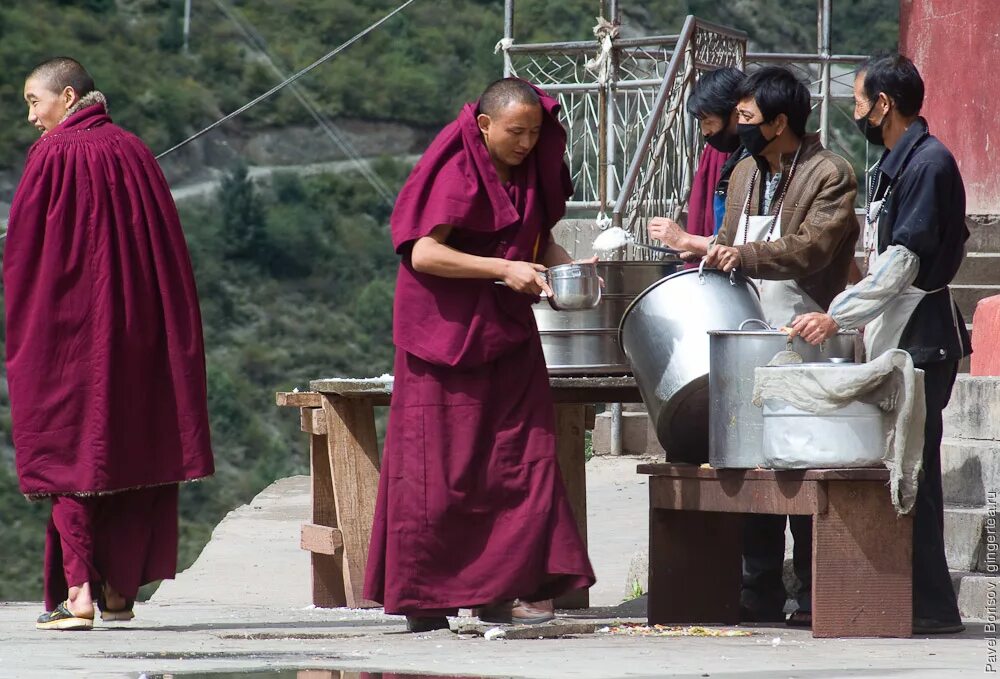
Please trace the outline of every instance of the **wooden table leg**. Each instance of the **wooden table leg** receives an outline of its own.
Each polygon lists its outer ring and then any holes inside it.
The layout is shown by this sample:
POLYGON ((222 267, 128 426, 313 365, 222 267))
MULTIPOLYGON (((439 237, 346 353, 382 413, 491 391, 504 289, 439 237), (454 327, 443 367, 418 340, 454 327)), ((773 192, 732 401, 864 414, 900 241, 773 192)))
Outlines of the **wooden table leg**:
MULTIPOLYGON (((587 544, 587 512, 585 456, 584 454, 587 406, 580 404, 556 404, 556 442, 557 456, 567 495, 583 541, 587 544)), ((571 609, 583 609, 589 607, 589 589, 571 591, 555 601, 556 608, 571 609)))
MULTIPOLYGON (((742 515, 734 513, 683 511, 651 508, 649 529, 648 624, 735 624, 739 622, 739 604, 741 581, 742 515)), ((650 478, 651 487, 657 479, 650 478)))
POLYGON ((379 604, 363 599, 362 593, 379 478, 379 459, 374 417, 374 403, 368 398, 344 398, 331 395, 323 395, 323 408, 327 418, 329 463, 331 467, 336 515, 343 543, 342 570, 346 604, 350 608, 375 607, 379 604))
MULTIPOLYGON (((327 436, 312 434, 310 438, 310 447, 312 498, 312 521, 314 525, 338 528, 334 499, 334 492, 329 457, 327 436)), ((341 607, 347 604, 344 588, 344 577, 342 569, 342 556, 337 554, 326 554, 311 552, 312 600, 314 606, 325 608, 341 607)))
POLYGON ((867 481, 852 482, 840 481, 827 483, 827 510, 814 516, 812 605, 813 605, 813 637, 910 637, 912 633, 912 516, 897 516, 884 483, 867 481))

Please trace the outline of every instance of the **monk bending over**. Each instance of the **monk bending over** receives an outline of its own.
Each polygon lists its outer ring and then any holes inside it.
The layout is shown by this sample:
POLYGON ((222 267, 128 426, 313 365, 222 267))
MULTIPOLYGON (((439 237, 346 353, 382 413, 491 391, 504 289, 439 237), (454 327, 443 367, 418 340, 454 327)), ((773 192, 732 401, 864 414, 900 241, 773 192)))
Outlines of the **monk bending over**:
POLYGON ((572 260, 551 238, 551 227, 563 216, 572 188, 564 158, 566 135, 557 119, 558 103, 522 80, 504 79, 489 86, 478 103, 465 105, 458 118, 440 133, 414 169, 398 199, 391 220, 393 243, 401 258, 394 303, 395 380, 366 577, 365 597, 384 603, 387 613, 405 614, 410 632, 444 628, 459 608, 483 606, 479 618, 492 622, 543 622, 553 618, 551 599, 571 590, 592 586, 595 578, 566 496, 555 453, 555 412, 532 305, 547 286, 541 272, 572 260))
POLYGON ((84 67, 70 58, 57 58, 41 64, 28 76, 24 90, 29 120, 43 135, 29 150, 26 168, 13 200, 3 261, 7 365, 17 469, 21 491, 31 499, 48 499, 53 506, 46 536, 44 584, 46 612, 37 619, 38 629, 91 629, 97 602, 104 620, 131 620, 134 599, 142 584, 176 575, 178 483, 213 473, 207 411, 204 351, 199 307, 187 248, 169 188, 154 158, 140 140, 111 123, 105 99, 84 67))

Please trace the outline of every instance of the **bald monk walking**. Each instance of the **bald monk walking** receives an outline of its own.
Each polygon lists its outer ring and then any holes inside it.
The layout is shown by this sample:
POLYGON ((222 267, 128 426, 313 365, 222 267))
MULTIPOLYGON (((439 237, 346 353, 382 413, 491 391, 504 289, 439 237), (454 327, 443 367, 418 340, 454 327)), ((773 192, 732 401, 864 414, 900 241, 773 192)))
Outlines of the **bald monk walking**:
POLYGON ((29 151, 26 166, 12 205, 3 262, 6 315, 6 360, 20 490, 30 499, 50 501, 52 508, 46 538, 44 582, 46 611, 35 624, 43 630, 84 630, 93 627, 96 603, 104 620, 129 621, 140 585, 176 575, 179 483, 212 474, 201 317, 188 251, 167 183, 150 151, 137 138, 112 124, 105 99, 86 70, 72 58, 56 58, 39 65, 27 78, 24 90, 29 120, 42 134, 29 151))
POLYGON ((591 586, 596 581, 564 490, 555 453, 555 412, 532 305, 547 286, 541 273, 549 266, 571 262, 570 256, 551 238, 551 228, 562 216, 572 188, 564 158, 566 135, 557 118, 558 103, 524 81, 506 78, 489 86, 476 104, 467 104, 428 148, 401 191, 391 219, 393 243, 401 259, 394 302, 395 379, 365 584, 365 597, 385 604, 386 613, 405 614, 411 632, 448 628, 447 617, 461 608, 479 607, 482 621, 537 623, 553 619, 552 599, 568 591, 591 586))

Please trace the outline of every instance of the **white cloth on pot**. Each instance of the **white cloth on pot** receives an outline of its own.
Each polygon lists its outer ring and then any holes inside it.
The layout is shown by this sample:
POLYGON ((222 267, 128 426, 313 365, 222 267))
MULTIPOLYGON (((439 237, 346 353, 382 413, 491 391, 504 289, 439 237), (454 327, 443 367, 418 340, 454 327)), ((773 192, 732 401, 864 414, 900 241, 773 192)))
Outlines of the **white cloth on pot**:
POLYGON ((893 348, 867 363, 817 367, 806 364, 799 366, 784 366, 779 369, 765 367, 756 369, 753 403, 761 408, 765 399, 778 399, 804 411, 819 415, 828 414, 854 401, 876 404, 886 415, 883 420, 885 446, 882 458, 890 473, 890 490, 893 504, 899 514, 909 513, 914 505, 922 463, 926 409, 922 370, 915 369, 910 354, 893 348))

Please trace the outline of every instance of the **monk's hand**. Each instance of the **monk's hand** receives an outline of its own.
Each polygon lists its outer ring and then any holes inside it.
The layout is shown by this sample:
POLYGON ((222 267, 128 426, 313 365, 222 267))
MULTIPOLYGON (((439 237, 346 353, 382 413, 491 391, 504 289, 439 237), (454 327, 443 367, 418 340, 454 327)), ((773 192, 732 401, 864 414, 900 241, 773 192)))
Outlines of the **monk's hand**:
POLYGON ((707 266, 710 266, 728 273, 741 266, 741 256, 739 250, 734 247, 715 244, 709 251, 705 258, 707 266))
POLYGON ((647 231, 650 238, 658 241, 667 247, 680 250, 685 250, 688 234, 681 226, 671 219, 663 217, 654 217, 647 225, 647 231))
POLYGON ((507 261, 502 280, 504 284, 517 292, 537 296, 543 292, 550 296, 554 295, 544 275, 546 267, 541 264, 519 261, 507 261))
POLYGON ((820 344, 837 333, 840 329, 836 322, 829 314, 817 312, 797 316, 791 324, 791 337, 800 336, 811 344, 816 345, 820 344))

